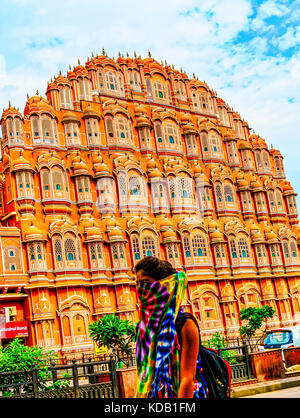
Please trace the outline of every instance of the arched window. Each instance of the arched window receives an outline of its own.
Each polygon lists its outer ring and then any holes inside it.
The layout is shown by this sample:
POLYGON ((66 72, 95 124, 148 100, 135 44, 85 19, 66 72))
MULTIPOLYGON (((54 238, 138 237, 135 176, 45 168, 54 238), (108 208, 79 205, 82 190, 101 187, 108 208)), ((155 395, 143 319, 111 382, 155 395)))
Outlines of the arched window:
POLYGON ((53 139, 53 134, 52 130, 51 121, 50 117, 45 116, 41 118, 42 128, 42 133, 44 141, 49 141, 50 143, 53 139))
POLYGON ((57 262, 62 262, 63 260, 63 256, 61 240, 60 239, 56 239, 58 240, 54 241, 54 245, 55 259, 57 262))
POLYGON ((235 240, 234 238, 231 238, 229 242, 231 254, 232 260, 233 258, 233 263, 236 264, 237 258, 237 252, 235 240))
POLYGON ((157 254, 156 246, 153 237, 149 236, 146 236, 142 238, 141 246, 142 248, 143 257, 150 256, 156 256, 157 254))
POLYGON ((64 124, 65 131, 66 141, 67 146, 77 145, 81 145, 80 134, 79 130, 78 123, 70 121, 64 124))
POLYGON ((158 144, 158 148, 161 148, 163 144, 164 140, 163 135, 162 126, 161 122, 155 122, 154 125, 155 132, 157 144, 158 144))
POLYGON ((297 261, 295 260, 298 259, 298 255, 297 246, 295 242, 293 241, 291 241, 290 244, 291 258, 292 256, 293 261, 297 261))
POLYGON ((65 87, 60 87, 59 93, 60 101, 60 105, 62 108, 69 109, 73 109, 73 102, 72 91, 71 87, 67 86, 63 86, 65 87))
POLYGON ((80 100, 91 100, 91 81, 85 78, 81 79, 80 77, 78 81, 79 85, 79 96, 80 100))
POLYGON ((249 249, 247 240, 244 238, 239 238, 238 241, 238 245, 239 255, 240 259, 244 259, 249 258, 249 249))
MULTIPOLYGON (((115 182, 114 178, 106 177, 102 177, 97 180, 97 188, 98 192, 97 207, 100 213, 104 213, 110 211, 114 211, 117 204, 117 196, 115 182)), ((126 191, 126 183, 124 188, 123 186, 122 191, 126 191)))
POLYGON ((182 144, 180 140, 180 133, 178 127, 178 125, 173 122, 164 121, 163 124, 164 139, 165 139, 166 148, 180 150, 181 152, 182 148, 182 144))
POLYGON ((130 88, 133 90, 137 91, 141 91, 141 80, 139 72, 132 70, 133 71, 128 71, 129 77, 130 88))
POLYGON ((167 93, 167 89, 164 81, 160 80, 157 80, 153 82, 153 86, 155 101, 159 102, 160 103, 167 103, 169 102, 167 93))
POLYGON ((133 236, 132 239, 132 245, 133 255, 134 261, 136 261, 140 260, 140 247, 139 240, 137 236, 133 236))
POLYGON ((120 116, 115 118, 115 126, 116 138, 119 143, 131 145, 132 143, 132 135, 131 126, 129 120, 123 117, 120 116))
POLYGON ((87 134, 87 139, 88 145, 96 145, 101 144, 100 136, 99 125, 97 119, 93 118, 87 118, 85 121, 86 132, 87 134))
POLYGON ((215 187, 215 191, 217 203, 218 204, 223 202, 223 197, 222 188, 221 184, 217 183, 216 183, 215 187))
POLYGON ((131 176, 130 178, 129 176, 128 185, 129 195, 132 196, 141 196, 141 180, 140 178, 135 176, 131 176))
POLYGON ((31 119, 32 135, 33 139, 33 143, 41 142, 40 141, 41 135, 41 131, 40 127, 39 120, 38 116, 32 116, 31 119))
POLYGON ((105 73, 106 87, 109 94, 118 95, 123 95, 124 93, 123 82, 122 78, 123 76, 119 74, 118 75, 111 71, 109 71, 105 73))
POLYGON ((204 237, 200 235, 196 235, 192 237, 192 241, 193 255, 195 257, 207 257, 207 252, 206 243, 204 237))
POLYGON ((263 150, 262 153, 262 157, 265 169, 267 169, 267 172, 270 168, 270 166, 269 153, 265 150, 263 150))
POLYGON ((75 243, 73 239, 67 238, 64 243, 65 253, 66 260, 67 260, 71 261, 76 260, 76 254, 75 243))
POLYGON ((234 197, 232 187, 230 184, 225 184, 224 187, 225 202, 230 202, 228 203, 234 202, 234 197))
POLYGON ((8 141, 9 144, 18 144, 23 143, 23 127, 22 120, 18 117, 13 117, 13 118, 9 116, 2 124, 2 130, 4 142, 8 141))

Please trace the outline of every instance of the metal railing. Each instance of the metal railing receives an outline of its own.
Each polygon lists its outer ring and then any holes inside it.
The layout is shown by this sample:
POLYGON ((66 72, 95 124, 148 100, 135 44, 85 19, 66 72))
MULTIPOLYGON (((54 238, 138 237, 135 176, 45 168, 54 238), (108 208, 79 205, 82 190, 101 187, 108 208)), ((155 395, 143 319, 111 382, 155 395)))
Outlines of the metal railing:
POLYGON ((97 361, 88 360, 85 362, 76 362, 75 358, 69 364, 53 365, 45 366, 43 369, 34 367, 25 371, 13 371, 0 374, 0 398, 5 398, 9 397, 18 398, 119 398, 119 393, 116 369, 116 360, 112 355, 109 360, 97 361))
POLYGON ((225 348, 218 348, 219 355, 229 362, 231 366, 232 375, 231 377, 233 382, 248 380, 251 378, 252 374, 249 356, 249 349, 247 344, 244 341, 242 345, 231 345, 225 348), (230 355, 223 355, 227 352, 230 355))

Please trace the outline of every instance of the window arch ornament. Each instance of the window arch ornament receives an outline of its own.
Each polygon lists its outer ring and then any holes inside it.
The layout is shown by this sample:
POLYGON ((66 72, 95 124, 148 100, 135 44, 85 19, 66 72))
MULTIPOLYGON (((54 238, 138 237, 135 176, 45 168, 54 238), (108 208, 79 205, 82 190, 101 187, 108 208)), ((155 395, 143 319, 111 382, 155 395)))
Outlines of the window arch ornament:
POLYGON ((220 167, 216 167, 211 170, 211 180, 213 184, 214 192, 215 196, 216 208, 219 216, 238 215, 236 191, 230 172, 227 168, 222 166, 220 167))
POLYGON ((134 158, 132 158, 125 156, 121 156, 114 159, 114 163, 118 185, 119 197, 119 209, 121 213, 129 212, 140 213, 148 213, 148 193, 145 176, 144 172, 134 158))
POLYGON ((189 172, 179 168, 179 169, 169 173, 167 176, 167 180, 168 186, 170 206, 173 213, 196 213, 196 204, 195 187, 193 179, 189 172))
POLYGON ((147 256, 152 256, 159 257, 160 255, 159 242, 158 233, 152 219, 147 216, 140 217, 136 216, 127 222, 127 231, 130 238, 131 249, 131 253, 134 265, 141 259, 147 256))
POLYGON ((213 286, 202 286, 202 290, 194 291, 191 295, 191 300, 192 310, 193 314, 199 322, 200 327, 204 329, 210 329, 213 334, 213 329, 218 329, 223 328, 223 326, 220 307, 219 296, 216 290, 213 286))
POLYGON ((10 106, 10 107, 3 111, 2 117, 1 119, 1 123, 3 142, 9 146, 16 146, 24 144, 24 136, 23 127, 24 119, 20 112, 15 108, 10 106))
POLYGON ((178 230, 180 234, 182 245, 183 250, 184 262, 187 268, 194 266, 204 266, 209 269, 212 267, 212 258, 210 250, 210 243, 207 229, 205 227, 202 219, 195 215, 188 216, 178 224, 178 230))
POLYGON ((86 345, 86 343, 90 341, 88 333, 88 328, 90 321, 90 317, 91 313, 87 302, 82 296, 78 295, 74 295, 59 303, 59 307, 57 311, 60 320, 62 332, 63 344, 66 347, 86 345))
POLYGON ((216 125, 212 122, 200 121, 199 124, 200 137, 200 141, 202 156, 204 162, 217 162, 224 163, 225 160, 222 141, 221 134, 216 125))
POLYGON ((38 169, 40 177, 41 183, 43 203, 46 204, 49 202, 54 200, 67 202, 70 198, 69 186, 68 177, 64 164, 58 156, 58 155, 51 153, 45 153, 39 157, 38 162, 38 169))
POLYGON ((137 138, 133 134, 132 120, 131 119, 127 104, 116 101, 109 100, 103 104, 103 115, 105 124, 106 136, 107 144, 110 149, 122 149, 130 151, 136 148, 137 144, 137 138))
POLYGON ((81 270, 83 266, 82 251, 82 247, 80 235, 76 230, 75 225, 71 221, 65 220, 59 220, 61 221, 56 221, 50 224, 49 231, 52 243, 54 267, 56 271, 69 270, 81 270))
POLYGON ((154 129, 157 147, 158 154, 174 155, 178 154, 183 156, 183 149, 180 128, 176 119, 176 115, 169 111, 165 111, 162 109, 156 109, 152 112, 153 118, 154 129))
POLYGON ((252 270, 254 266, 253 264, 252 251, 250 243, 249 235, 248 231, 244 225, 240 221, 236 219, 228 222, 225 225, 224 232, 227 237, 228 243, 229 252, 231 261, 231 267, 234 268, 238 267, 242 268, 244 266, 252 270))

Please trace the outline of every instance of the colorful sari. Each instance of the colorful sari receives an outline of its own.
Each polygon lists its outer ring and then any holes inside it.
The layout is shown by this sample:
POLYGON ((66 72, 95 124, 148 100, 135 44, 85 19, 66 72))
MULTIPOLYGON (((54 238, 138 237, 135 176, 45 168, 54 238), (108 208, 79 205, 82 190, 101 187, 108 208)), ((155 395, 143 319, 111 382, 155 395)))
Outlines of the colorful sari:
POLYGON ((152 283, 142 282, 138 288, 138 295, 140 304, 139 309, 139 314, 140 320, 137 326, 136 352, 137 360, 137 388, 136 397, 153 398, 173 398, 178 396, 180 380, 180 347, 175 327, 175 321, 182 302, 187 284, 186 274, 183 272, 178 272, 166 278, 152 283))

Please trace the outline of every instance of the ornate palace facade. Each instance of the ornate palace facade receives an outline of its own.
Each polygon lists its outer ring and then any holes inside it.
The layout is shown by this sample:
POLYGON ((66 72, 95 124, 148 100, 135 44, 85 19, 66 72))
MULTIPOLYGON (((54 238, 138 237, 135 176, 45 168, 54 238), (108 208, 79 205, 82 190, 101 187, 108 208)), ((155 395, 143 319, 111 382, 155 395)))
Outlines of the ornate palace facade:
POLYGON ((270 149, 262 138, 251 133, 248 124, 204 83, 152 58, 125 58, 111 59, 104 53, 70 69, 65 77, 61 74, 49 82, 45 99, 38 94, 27 99, 23 114, 10 105, 2 114, 2 152, 0 194, 0 240, 1 250, 0 273, 0 310, 3 322, 28 321, 28 343, 56 350, 65 355, 77 351, 94 351, 88 335, 88 325, 106 313, 116 313, 122 318, 136 320, 135 278, 132 267, 145 255, 155 255, 168 260, 177 268, 187 272, 189 282, 184 305, 199 321, 204 339, 217 332, 229 337, 238 336, 239 326, 239 312, 243 307, 269 305, 276 309, 276 317, 269 323, 269 327, 293 325, 300 322, 300 267, 298 247, 300 242, 295 193, 285 176, 282 156, 278 150, 270 149))

